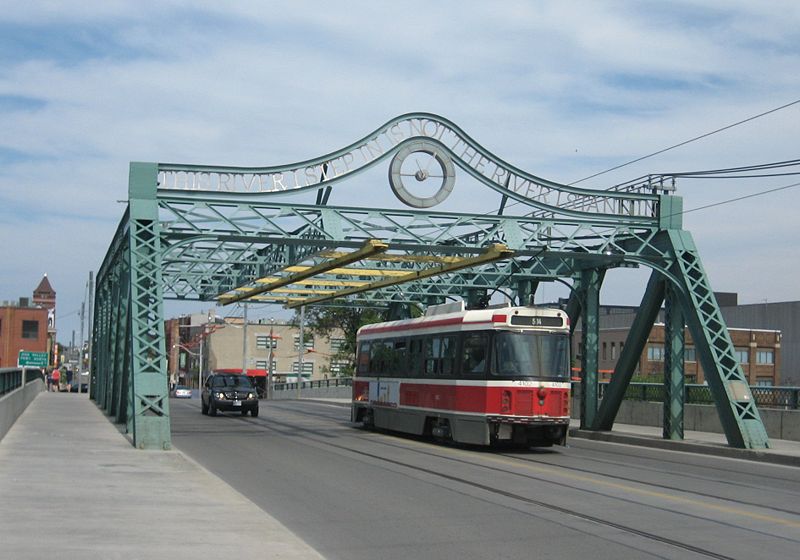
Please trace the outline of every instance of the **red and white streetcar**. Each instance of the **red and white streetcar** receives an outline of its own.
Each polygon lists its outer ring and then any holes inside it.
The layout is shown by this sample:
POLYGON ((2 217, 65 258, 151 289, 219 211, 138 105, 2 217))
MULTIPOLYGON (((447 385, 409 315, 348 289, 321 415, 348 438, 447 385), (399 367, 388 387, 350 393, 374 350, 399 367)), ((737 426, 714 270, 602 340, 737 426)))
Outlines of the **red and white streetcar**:
POLYGON ((558 309, 527 307, 504 307, 465 311, 463 301, 429 307, 424 317, 363 326, 358 332, 356 373, 353 384, 352 421, 376 427, 462 443, 488 445, 504 442, 534 446, 565 444, 570 416, 570 392, 569 321, 566 313, 558 309))

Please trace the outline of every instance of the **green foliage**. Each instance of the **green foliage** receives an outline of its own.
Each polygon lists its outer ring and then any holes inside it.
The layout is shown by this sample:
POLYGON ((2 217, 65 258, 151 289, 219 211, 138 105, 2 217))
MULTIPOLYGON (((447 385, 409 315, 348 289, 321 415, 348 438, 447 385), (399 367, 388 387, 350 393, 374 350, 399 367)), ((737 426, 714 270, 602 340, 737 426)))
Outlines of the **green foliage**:
MULTIPOLYGON (((355 307, 310 307, 305 310, 305 328, 310 330, 316 336, 324 337, 329 340, 338 330, 342 330, 345 341, 338 352, 330 358, 338 360, 346 360, 352 365, 344 370, 351 374, 355 363, 356 341, 356 333, 361 326, 383 321, 382 313, 375 309, 355 307)), ((292 322, 299 325, 299 316, 297 312, 292 322)))

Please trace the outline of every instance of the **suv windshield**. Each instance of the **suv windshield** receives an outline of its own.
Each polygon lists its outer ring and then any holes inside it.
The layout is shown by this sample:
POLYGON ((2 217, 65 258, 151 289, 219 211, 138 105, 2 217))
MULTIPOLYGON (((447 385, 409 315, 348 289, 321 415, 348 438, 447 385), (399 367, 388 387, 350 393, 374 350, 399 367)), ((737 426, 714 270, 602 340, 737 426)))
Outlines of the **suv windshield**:
POLYGON ((497 376, 553 378, 565 379, 569 377, 569 339, 567 335, 505 332, 498 332, 494 338, 492 357, 492 374, 497 376))
POLYGON ((244 375, 218 375, 213 378, 213 387, 217 388, 228 387, 232 388, 235 387, 237 388, 252 389, 252 385, 250 379, 244 375))

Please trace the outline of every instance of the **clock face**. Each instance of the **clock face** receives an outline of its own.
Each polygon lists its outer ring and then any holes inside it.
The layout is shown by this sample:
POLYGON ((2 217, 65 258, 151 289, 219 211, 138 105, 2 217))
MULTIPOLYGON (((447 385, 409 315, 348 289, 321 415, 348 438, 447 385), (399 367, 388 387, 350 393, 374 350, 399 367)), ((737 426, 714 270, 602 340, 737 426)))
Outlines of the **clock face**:
POLYGON ((392 190, 399 199, 409 206, 417 208, 427 208, 432 207, 446 199, 453 189, 455 177, 455 169, 451 158, 438 143, 422 140, 418 140, 409 143, 402 147, 394 157, 391 163, 389 171, 389 179, 392 190))

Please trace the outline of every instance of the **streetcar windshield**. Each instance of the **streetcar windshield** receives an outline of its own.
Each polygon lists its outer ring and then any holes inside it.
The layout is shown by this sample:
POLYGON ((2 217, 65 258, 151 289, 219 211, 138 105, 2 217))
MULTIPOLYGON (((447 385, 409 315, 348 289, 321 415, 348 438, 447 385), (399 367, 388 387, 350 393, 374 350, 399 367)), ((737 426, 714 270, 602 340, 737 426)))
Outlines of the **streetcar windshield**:
POLYGON ((520 377, 555 378, 564 379, 569 378, 569 337, 565 334, 522 333, 516 332, 498 332, 494 335, 491 373, 496 376, 511 377, 520 377))

